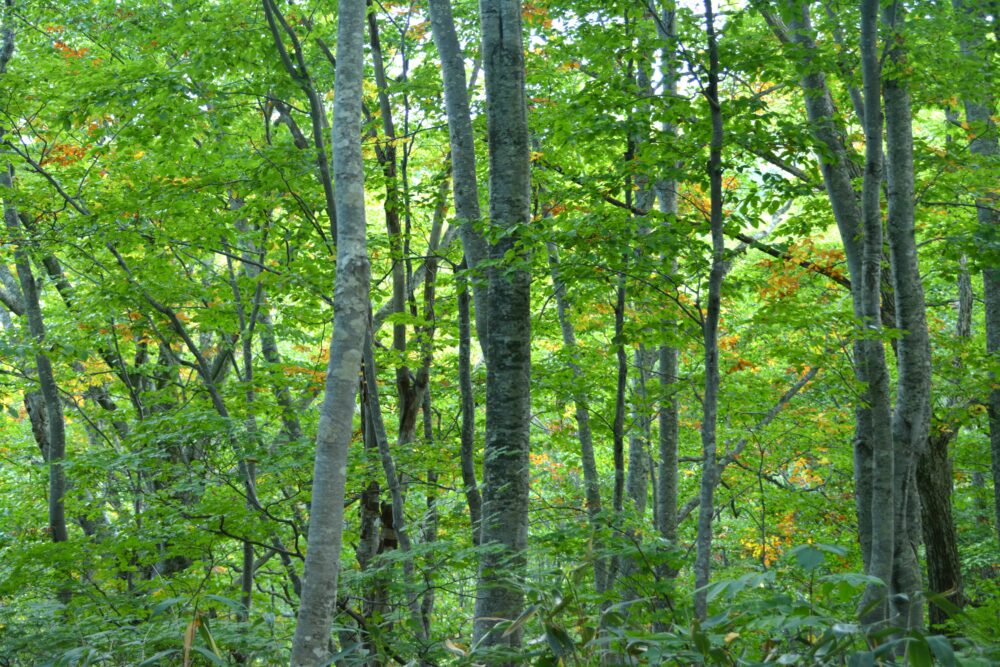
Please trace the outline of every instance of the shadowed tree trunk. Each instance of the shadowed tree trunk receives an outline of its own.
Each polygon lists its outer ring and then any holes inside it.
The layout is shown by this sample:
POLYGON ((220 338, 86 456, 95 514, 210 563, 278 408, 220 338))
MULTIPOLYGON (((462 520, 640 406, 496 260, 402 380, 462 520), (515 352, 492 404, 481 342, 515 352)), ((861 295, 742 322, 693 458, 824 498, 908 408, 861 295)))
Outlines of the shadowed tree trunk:
POLYGON ((482 512, 482 499, 475 472, 475 401, 471 374, 471 328, 468 284, 464 272, 465 266, 464 261, 456 278, 456 287, 458 292, 459 344, 459 374, 461 409, 460 458, 464 491, 469 509, 473 541, 476 546, 480 543, 480 531, 482 512))
MULTIPOLYGON (((884 78, 883 87, 886 118, 886 148, 888 192, 887 228, 896 319, 895 327, 905 333, 896 341, 898 375, 895 406, 892 423, 894 455, 894 488, 895 498, 893 575, 892 590, 896 621, 902 628, 917 628, 923 624, 922 585, 917 548, 920 542, 919 503, 916 487, 916 458, 926 446, 930 422, 931 357, 924 293, 919 269, 914 227, 914 180, 912 118, 908 88, 905 81, 893 76, 884 78)), ((899 4, 883 12, 883 21, 888 31, 888 58, 892 72, 903 72, 908 63, 902 35, 905 9, 899 4)))
POLYGON ((872 416, 870 438, 872 452, 869 473, 871 479, 870 538, 867 573, 881 580, 884 584, 870 584, 866 589, 862 604, 862 619, 870 625, 889 621, 888 588, 892 583, 895 513, 886 510, 894 507, 894 464, 888 372, 885 363, 880 304, 881 295, 882 225, 880 194, 882 175, 882 142, 881 67, 878 51, 878 0, 861 0, 861 49, 865 111, 864 125, 866 146, 862 202, 863 231, 862 292, 861 298, 864 333, 861 344, 868 385, 867 397, 872 416))
POLYGON ((514 619, 522 612, 523 592, 506 582, 524 576, 528 513, 530 398, 530 278, 528 260, 519 242, 519 227, 530 222, 530 167, 520 0, 482 0, 480 7, 486 89, 490 166, 490 224, 504 235, 490 249, 490 258, 497 264, 489 270, 486 407, 486 431, 483 484, 482 544, 493 547, 481 556, 473 636, 485 646, 501 645, 520 646, 522 633, 515 631, 507 636, 491 631, 499 619, 514 619))
MULTIPOLYGON (((67 485, 64 466, 66 451, 65 423, 62 405, 50 358, 47 353, 46 330, 42 314, 39 293, 27 248, 31 242, 26 228, 22 227, 14 200, 12 167, 4 161, 0 163, 0 197, 3 201, 3 214, 5 227, 14 245, 14 260, 18 284, 9 286, 20 290, 20 304, 26 317, 28 333, 34 341, 35 368, 37 375, 47 423, 45 459, 49 467, 48 527, 51 539, 56 543, 68 541, 64 502, 67 485)), ((7 66, 14 51, 14 30, 8 23, 10 11, 7 10, 0 43, 0 76, 6 73, 7 66)), ((69 599, 69 587, 60 588, 59 598, 65 601, 69 599)), ((0 126, 0 139, 5 130, 0 126)))
POLYGON ((723 118, 718 94, 720 69, 712 0, 705 0, 705 17, 710 62, 708 85, 705 95, 711 110, 712 131, 708 169, 710 181, 712 259, 708 287, 708 300, 703 321, 704 373, 703 413, 701 430, 702 450, 702 474, 697 533, 695 575, 695 616, 702 621, 707 617, 707 586, 710 579, 712 530, 714 507, 713 499, 717 472, 716 451, 716 435, 719 383, 718 328, 721 305, 721 290, 725 272, 722 187, 723 118))

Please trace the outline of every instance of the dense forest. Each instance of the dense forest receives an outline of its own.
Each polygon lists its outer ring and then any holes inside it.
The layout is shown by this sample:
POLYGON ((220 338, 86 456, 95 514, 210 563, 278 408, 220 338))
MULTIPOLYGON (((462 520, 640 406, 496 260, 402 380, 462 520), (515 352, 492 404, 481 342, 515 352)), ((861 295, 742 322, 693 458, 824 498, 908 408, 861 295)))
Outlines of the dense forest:
POLYGON ((2 0, 0 69, 0 665, 338 665, 1000 665, 1000 609, 1000 9, 995 0, 452 0, 2 0))

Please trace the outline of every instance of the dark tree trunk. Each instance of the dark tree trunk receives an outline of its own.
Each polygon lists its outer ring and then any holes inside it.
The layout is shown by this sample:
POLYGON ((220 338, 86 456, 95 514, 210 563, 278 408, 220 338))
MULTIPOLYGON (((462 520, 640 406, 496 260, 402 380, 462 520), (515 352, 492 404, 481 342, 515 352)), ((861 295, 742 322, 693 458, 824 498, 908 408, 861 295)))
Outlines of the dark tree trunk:
POLYGON ((498 619, 515 619, 521 612, 524 598, 520 588, 506 582, 524 576, 527 539, 530 421, 530 279, 528 260, 519 242, 518 227, 530 222, 530 167, 520 0, 483 0, 480 4, 486 92, 490 162, 490 225, 506 233, 490 250, 490 258, 497 263, 489 272, 486 418, 481 543, 495 548, 481 556, 475 615, 475 639, 485 647, 496 645, 520 646, 522 633, 515 631, 506 636, 492 630, 498 619))
POLYGON ((714 490, 717 483, 716 434, 720 378, 719 369, 718 330, 721 305, 721 291, 725 273, 722 186, 722 154, 724 133, 722 111, 718 93, 720 67, 712 1, 705 0, 705 16, 710 65, 706 97, 711 111, 712 129, 708 172, 710 180, 712 259, 708 285, 708 301, 703 322, 704 372, 703 416, 701 429, 702 451, 702 473, 696 546, 695 583, 695 616, 703 621, 707 615, 707 588, 710 578, 714 504, 714 490))
POLYGON ((866 157, 862 199, 862 211, 864 232, 861 295, 863 323, 866 335, 861 341, 866 376, 868 380, 867 398, 872 417, 870 423, 871 463, 867 472, 871 478, 870 543, 867 573, 881 580, 885 585, 870 584, 866 589, 862 603, 863 619, 868 626, 889 621, 888 588, 892 583, 895 536, 894 526, 895 512, 886 510, 894 507, 894 464, 889 379, 882 340, 881 303, 882 219, 880 203, 882 175, 882 137, 881 68, 878 51, 878 0, 861 0, 862 27, 861 48, 864 84, 866 157))

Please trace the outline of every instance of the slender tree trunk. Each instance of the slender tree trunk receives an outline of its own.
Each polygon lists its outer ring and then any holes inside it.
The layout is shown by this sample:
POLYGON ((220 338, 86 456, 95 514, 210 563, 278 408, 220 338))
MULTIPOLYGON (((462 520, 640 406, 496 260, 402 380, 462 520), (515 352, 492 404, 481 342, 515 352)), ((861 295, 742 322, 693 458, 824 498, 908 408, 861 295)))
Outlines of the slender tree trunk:
MULTIPOLYGON (((573 396, 578 437, 581 449, 581 460, 583 469, 585 502, 592 535, 595 542, 595 547, 599 546, 598 533, 600 529, 599 521, 602 505, 599 476, 596 463, 586 394, 584 390, 583 374, 577 359, 577 343, 573 324, 569 317, 566 295, 566 286, 559 274, 558 246, 548 241, 547 246, 549 264, 552 277, 558 317, 564 345, 570 356, 569 366, 573 376, 573 396)), ((607 563, 603 557, 595 557, 594 562, 595 589, 599 594, 604 592, 607 579, 607 563)))
POLYGON ((433 37, 439 54, 449 130, 453 178, 453 187, 456 215, 459 219, 461 238, 467 266, 473 273, 472 287, 475 301, 475 316, 477 335, 485 353, 488 328, 487 315, 487 288, 480 274, 482 263, 489 257, 489 249, 482 235, 476 227, 481 218, 480 204, 476 172, 475 142, 473 133, 465 67, 465 59, 458 41, 450 0, 429 0, 428 5, 433 37))
POLYGON ((892 585, 893 559, 895 540, 895 512, 888 512, 885 508, 895 508, 894 497, 895 480, 889 385, 882 334, 880 299, 882 244, 882 220, 880 204, 880 193, 882 177, 882 142, 881 69, 878 51, 878 0, 861 0, 861 50, 864 85, 866 157, 862 199, 864 236, 862 270, 862 309, 864 330, 861 344, 868 383, 867 399, 872 415, 870 437, 872 450, 871 473, 871 542, 867 573, 883 581, 884 585, 872 584, 867 587, 862 603, 863 620, 869 625, 889 621, 888 587, 892 585))
MULTIPOLYGON (((437 540, 439 519, 439 513, 437 503, 437 493, 438 473, 431 469, 427 474, 427 501, 426 520, 423 533, 423 544, 432 544, 437 540)), ((424 574, 425 589, 421 603, 421 614, 424 634, 424 638, 430 637, 435 601, 434 572, 428 568, 424 574)), ((422 414, 424 445, 433 450, 435 441, 434 434, 430 391, 424 393, 422 414)))
MULTIPOLYGON (((658 444, 659 462, 656 501, 656 516, 658 533, 670 544, 676 544, 678 519, 678 449, 679 429, 678 402, 676 398, 678 369, 678 350, 672 343, 677 334, 675 321, 671 318, 663 325, 667 342, 658 349, 660 397, 658 444)), ((664 11, 658 23, 659 36, 663 42, 661 68, 664 97, 677 95, 676 20, 676 8, 672 5, 664 11)), ((657 182, 657 197, 660 211, 668 218, 668 224, 674 224, 677 214, 677 181, 672 178, 657 182)), ((658 567, 657 576, 661 579, 671 579, 677 574, 668 562, 658 567)), ((664 263, 672 272, 677 270, 676 258, 664 258, 664 263)), ((663 129, 669 136, 676 137, 676 127, 666 122, 663 129)), ((660 607, 666 606, 670 601, 663 599, 657 601, 660 607)))
POLYGON ((703 335, 705 373, 701 432, 703 465, 701 485, 696 548, 695 581, 695 616, 703 621, 707 615, 707 587, 709 583, 711 564, 712 530, 717 469, 716 454, 716 436, 719 386, 718 329, 721 304, 721 292, 725 271, 724 253, 725 249, 722 203, 722 180, 723 118, 718 92, 720 69, 712 0, 705 0, 705 16, 710 64, 706 97, 711 110, 712 132, 708 169, 710 181, 712 260, 708 288, 708 301, 702 325, 703 335))
MULTIPOLYGON (((47 454, 45 458, 49 467, 49 492, 48 507, 50 536, 55 543, 68 541, 64 503, 67 484, 64 467, 66 452, 65 423, 62 404, 50 359, 47 354, 46 333, 38 289, 27 248, 30 243, 26 231, 21 227, 13 199, 13 184, 9 165, 4 165, 0 171, 0 194, 3 198, 5 226, 15 244, 14 257, 28 330, 35 343, 35 365, 45 410, 47 426, 47 454)), ((62 599, 68 599, 68 587, 59 594, 62 599)))
MULTIPOLYGON (((409 530, 405 517, 402 487, 390 449, 382 418, 377 383, 377 372, 374 359, 372 334, 370 328, 365 337, 363 365, 366 388, 366 401, 365 408, 368 412, 369 423, 373 431, 372 435, 375 441, 391 498, 391 526, 400 549, 404 553, 403 568, 403 582, 406 589, 405 594, 413 628, 419 633, 423 630, 418 597, 414 584, 414 571, 409 530)), ((383 525, 387 524, 387 519, 383 519, 383 525)))
POLYGON ((334 298, 334 322, 324 401, 320 410, 306 561, 303 580, 303 592, 293 644, 291 663, 293 667, 313 667, 324 663, 329 655, 331 622, 335 611, 341 547, 347 455, 352 433, 356 390, 369 311, 369 263, 366 250, 365 226, 364 172, 360 146, 365 0, 341 0, 339 5, 336 78, 338 90, 334 105, 333 146, 337 217, 337 276, 334 298))
MULTIPOLYGON (((286 70, 290 76, 299 86, 309 101, 309 112, 319 178, 324 190, 324 201, 334 245, 337 244, 338 235, 336 198, 334 189, 335 175, 331 178, 330 164, 324 138, 327 127, 324 103, 317 90, 307 67, 300 43, 296 33, 289 25, 274 0, 262 0, 265 13, 274 42, 286 70), (291 42, 293 50, 290 54, 285 47, 286 39, 291 42)), ((297 137, 296 141, 298 145, 305 137, 297 137)))
POLYGON ((530 277, 527 258, 520 244, 518 227, 530 222, 530 169, 520 0, 482 0, 480 5, 490 154, 490 224, 506 233, 489 251, 496 265, 489 271, 486 431, 481 542, 494 548, 481 556, 475 615, 475 639, 483 646, 501 645, 520 646, 522 633, 515 631, 506 636, 491 631, 499 618, 513 620, 522 612, 523 594, 518 586, 507 583, 524 576, 527 540, 530 422, 530 277))
POLYGON ((482 500, 475 470, 475 401, 471 373, 471 345, 469 295, 467 280, 464 274, 464 261, 456 277, 458 297, 459 339, 459 377, 461 408, 460 459, 464 491, 469 509, 473 543, 477 546, 480 542, 482 510, 482 500))
MULTIPOLYGON (((640 541, 648 502, 651 471, 649 447, 651 432, 651 422, 647 388, 647 382, 654 359, 643 344, 639 343, 633 351, 633 371, 631 381, 631 415, 632 425, 629 431, 628 454, 628 467, 625 485, 630 505, 638 522, 627 527, 626 531, 632 541, 640 541)), ((636 268, 641 270, 645 261, 644 243, 650 231, 647 215, 652 208, 654 195, 648 174, 640 171, 634 175, 635 191, 626 192, 626 203, 634 197, 635 208, 636 238, 632 253, 636 268)), ((637 106, 633 120, 650 118, 650 104, 653 94, 648 61, 641 58, 636 67, 634 83, 640 102, 637 106)), ((631 134, 633 161, 640 157, 649 142, 648 129, 644 126, 631 134)), ((643 566, 639 558, 630 558, 623 561, 622 575, 632 580, 635 572, 643 566)), ((627 599, 637 599, 644 596, 632 582, 627 582, 627 599)))
POLYGON ((625 427, 626 395, 628 372, 628 357, 624 342, 624 320, 626 301, 626 289, 624 273, 618 275, 615 295, 616 299, 614 307, 614 340, 617 364, 615 410, 613 426, 614 489, 613 494, 613 507, 615 515, 619 521, 624 507, 624 497, 626 473, 625 466, 625 427))
MULTIPOLYGON (((888 197, 887 233, 889 245, 896 320, 895 327, 906 332, 897 342, 898 377, 895 408, 892 420, 896 506, 894 521, 895 540, 892 589, 896 615, 901 627, 916 628, 923 624, 922 585, 917 548, 920 542, 918 497, 915 486, 917 457, 926 446, 930 422, 931 354, 923 287, 919 269, 914 227, 914 180, 912 118, 908 88, 905 81, 893 77, 884 79, 888 197)), ((907 60, 903 45, 903 6, 895 5, 884 13, 884 21, 890 31, 888 57, 893 72, 902 72, 907 60)))

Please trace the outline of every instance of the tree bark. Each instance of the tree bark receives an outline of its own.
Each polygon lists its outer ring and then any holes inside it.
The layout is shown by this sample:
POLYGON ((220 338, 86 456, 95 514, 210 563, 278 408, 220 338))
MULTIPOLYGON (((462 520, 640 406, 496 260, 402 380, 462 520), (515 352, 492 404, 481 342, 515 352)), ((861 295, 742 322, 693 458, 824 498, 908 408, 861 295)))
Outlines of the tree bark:
POLYGON ((461 471, 464 491, 469 509, 473 543, 479 546, 482 514, 482 498, 476 477, 475 464, 475 400, 472 382, 471 365, 471 333, 468 283, 464 275, 464 261, 456 278, 458 296, 459 340, 459 377, 461 408, 460 455, 461 471))
POLYGON ((496 263, 489 271, 486 431, 483 492, 482 544, 494 547, 481 556, 475 614, 474 637, 485 647, 499 645, 520 646, 522 634, 516 630, 505 637, 493 629, 499 619, 515 620, 521 611, 524 597, 519 587, 508 582, 524 576, 528 513, 530 418, 530 278, 528 259, 519 242, 521 226, 530 223, 530 169, 520 0, 482 0, 480 6, 490 154, 490 224, 504 234, 490 249, 490 258, 496 263))
MULTIPOLYGON (((678 349, 669 341, 658 349, 660 397, 658 444, 659 461, 656 500, 656 516, 658 533, 670 544, 676 544, 678 520, 678 450, 679 428, 678 403, 676 398, 678 369, 678 349)), ((657 24, 660 38, 663 42, 661 68, 664 96, 677 95, 678 81, 676 54, 676 10, 672 8, 664 11, 657 24)), ((660 211, 667 216, 668 224, 674 222, 678 213, 677 182, 673 178, 657 182, 656 191, 660 211)), ((664 334, 671 342, 677 335, 676 321, 668 320, 664 326, 664 334)), ((674 577, 675 573, 668 563, 658 567, 657 576, 661 578, 674 577)), ((676 137, 676 127, 666 122, 663 128, 668 135, 676 137)), ((677 258, 664 258, 671 271, 677 271, 677 258)))
POLYGON ((467 266, 473 274, 472 285, 477 336, 485 353, 488 328, 487 305, 488 291, 481 275, 483 262, 489 258, 489 249, 482 235, 476 228, 481 218, 479 195, 476 171, 475 142, 472 126, 464 56, 458 41, 450 0, 429 0, 428 6, 433 36, 441 61, 441 70, 450 140, 455 208, 460 227, 461 238, 467 266))
POLYGON ((870 435, 872 454, 870 469, 871 485, 871 515, 870 551, 867 562, 869 574, 881 580, 884 584, 869 584, 862 601, 862 619, 870 626, 890 620, 888 601, 888 588, 892 583, 895 536, 895 512, 885 511, 894 507, 894 457, 888 372, 886 367, 880 307, 881 292, 882 222, 880 203, 880 193, 882 177, 882 137, 881 66, 879 61, 877 28, 879 5, 878 0, 861 0, 861 49, 865 104, 865 164, 862 199, 863 229, 862 292, 861 299, 864 331, 861 345, 868 384, 867 397, 871 412, 870 435))
MULTIPOLYGON (((886 119, 886 148, 888 192, 887 234, 889 245, 896 320, 895 327, 905 333, 896 341, 898 375, 895 407, 892 420, 892 431, 894 452, 895 537, 892 591, 897 622, 906 629, 921 627, 923 623, 921 573, 916 550, 920 542, 919 510, 916 505, 916 461, 921 451, 926 447, 930 422, 931 354, 924 293, 919 268, 914 227, 914 180, 912 118, 909 93, 906 82, 894 76, 885 78, 883 85, 886 119)), ((903 72, 907 61, 903 45, 903 6, 895 5, 882 13, 889 34, 888 60, 894 72, 903 72)), ((950 514, 945 514, 941 520, 950 520, 950 514)))
MULTIPOLYGON (((14 200, 12 166, 0 162, 0 197, 3 201, 3 213, 5 226, 15 244, 14 257, 20 295, 20 303, 27 320, 27 327, 35 345, 35 365, 47 423, 47 460, 49 471, 48 528, 53 542, 59 543, 69 540, 64 503, 67 484, 64 467, 66 452, 65 422, 62 405, 50 358, 47 353, 46 332, 37 284, 32 270, 30 257, 27 249, 31 243, 27 229, 22 227, 14 200)), ((4 14, 2 41, 0 45, 0 75, 4 74, 14 50, 15 33, 8 23, 9 11, 4 14)), ((65 584, 58 596, 68 602, 70 590, 65 584)), ((0 127, 0 139, 5 134, 0 127)))
MULTIPOLYGON (((820 168, 844 249, 848 268, 853 308, 856 321, 864 320, 862 299, 863 224, 858 194, 851 181, 860 175, 851 157, 843 130, 839 126, 825 74, 816 65, 816 50, 808 4, 785 3, 792 13, 787 32, 779 20, 765 10, 761 12, 781 42, 794 44, 798 47, 800 81, 812 135, 825 151, 819 157, 820 168)), ((873 452, 871 407, 862 399, 855 408, 855 427, 853 439, 856 507, 859 540, 865 571, 870 571, 870 558, 872 547, 872 530, 873 488, 872 465, 873 452)), ((854 369, 856 381, 867 386, 868 379, 863 346, 860 338, 854 341, 854 369)))
POLYGON ((338 90, 335 101, 332 141, 337 215, 337 277, 334 296, 334 322, 324 401, 320 409, 307 551, 302 588, 302 598, 293 642, 291 663, 293 667, 313 667, 324 663, 329 655, 331 622, 335 611, 341 547, 347 455, 353 429, 356 390, 369 311, 369 261, 366 253, 364 171, 360 145, 365 5, 364 0, 342 0, 339 4, 336 78, 338 90))
POLYGON ((716 453, 716 435, 719 385, 718 330, 721 305, 721 290, 725 272, 722 188, 723 117, 718 93, 720 68, 712 0, 704 0, 710 66, 706 96, 711 112, 712 129, 708 170, 710 185, 712 257, 708 288, 708 300, 703 321, 704 373, 703 413, 701 430, 702 450, 702 473, 696 547, 695 582, 695 615, 700 621, 707 617, 707 587, 710 579, 714 500, 717 470, 716 453))

